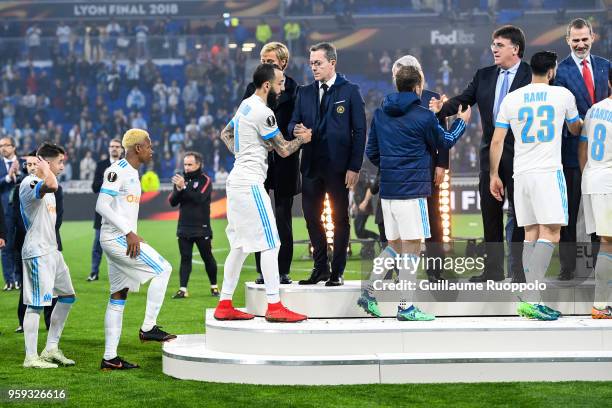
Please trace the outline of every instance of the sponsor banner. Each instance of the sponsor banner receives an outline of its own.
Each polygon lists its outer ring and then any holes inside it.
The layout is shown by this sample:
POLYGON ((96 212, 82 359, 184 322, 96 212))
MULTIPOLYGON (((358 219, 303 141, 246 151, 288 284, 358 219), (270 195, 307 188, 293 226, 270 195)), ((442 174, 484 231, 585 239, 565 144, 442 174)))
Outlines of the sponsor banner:
POLYGON ((279 0, 236 0, 228 1, 220 0, 198 1, 192 0, 170 1, 68 1, 40 2, 25 0, 4 2, 0 8, 0 18, 32 20, 45 20, 60 19, 64 20, 98 18, 141 18, 174 17, 221 16, 226 12, 236 16, 254 16, 262 14, 277 14, 279 6, 279 0))

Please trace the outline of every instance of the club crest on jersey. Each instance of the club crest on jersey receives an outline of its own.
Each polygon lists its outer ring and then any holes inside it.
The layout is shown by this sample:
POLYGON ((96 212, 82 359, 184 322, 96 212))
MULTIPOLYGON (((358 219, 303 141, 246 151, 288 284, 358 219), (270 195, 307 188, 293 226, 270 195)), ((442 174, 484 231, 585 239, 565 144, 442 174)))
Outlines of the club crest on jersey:
POLYGON ((343 114, 345 111, 345 109, 343 105, 339 105, 338 107, 337 105, 336 112, 339 114, 343 114))
POLYGON ((197 180, 195 183, 194 181, 193 188, 196 189, 198 187, 199 183, 197 180))
POLYGON ((272 127, 276 125, 276 120, 274 115, 271 115, 267 117, 266 122, 269 127, 272 127))
POLYGON ((36 180, 32 180, 29 185, 31 189, 34 189, 38 182, 36 180))
POLYGON ((107 176, 107 180, 110 182, 114 182, 116 181, 118 176, 117 173, 113 172, 109 172, 107 176))

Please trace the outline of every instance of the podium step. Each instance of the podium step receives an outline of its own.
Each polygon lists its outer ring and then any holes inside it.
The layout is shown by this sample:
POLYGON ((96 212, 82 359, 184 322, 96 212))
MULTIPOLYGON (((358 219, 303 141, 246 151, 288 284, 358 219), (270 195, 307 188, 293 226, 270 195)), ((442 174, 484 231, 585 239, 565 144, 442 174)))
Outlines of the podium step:
MULTIPOLYGON (((369 316, 356 304, 362 291, 361 280, 348 280, 342 287, 325 287, 323 282, 316 285, 299 285, 295 283, 280 286, 280 296, 283 303, 292 310, 305 314, 311 318, 364 318, 369 316)), ((434 292, 416 291, 414 301, 423 310, 439 317, 448 316, 516 316, 517 295, 505 292, 491 293, 479 297, 475 294, 463 293, 461 297, 447 301, 440 301, 445 298, 434 292)), ((567 315, 581 315, 590 314, 594 295, 594 284, 592 280, 580 282, 562 282, 551 280, 547 284, 554 289, 554 300, 546 303, 567 315)), ((265 314, 266 305, 265 286, 248 281, 245 285, 246 311, 261 317, 265 314)), ((397 302, 380 302, 379 306, 383 317, 396 317, 397 302)))
POLYGON ((216 321, 213 316, 213 309, 208 309, 206 315, 207 350, 232 354, 238 350, 242 353, 255 356, 281 355, 290 356, 308 356, 313 354, 331 356, 347 354, 356 355, 366 355, 378 353, 411 353, 428 354, 442 351, 465 352, 536 352, 573 350, 599 352, 612 350, 612 322, 574 316, 564 317, 556 321, 543 321, 529 320, 519 317, 447 317, 428 322, 401 322, 393 318, 369 319, 312 319, 294 324, 268 323, 262 318, 245 321, 216 321))
POLYGON ((163 373, 181 379, 229 383, 305 385, 327 385, 381 383, 418 383, 508 381, 612 381, 612 351, 471 352, 405 353, 377 353, 366 355, 341 354, 332 356, 286 356, 278 354, 269 356, 256 356, 243 353, 226 353, 209 350, 206 335, 181 335, 175 341, 163 344, 163 373))

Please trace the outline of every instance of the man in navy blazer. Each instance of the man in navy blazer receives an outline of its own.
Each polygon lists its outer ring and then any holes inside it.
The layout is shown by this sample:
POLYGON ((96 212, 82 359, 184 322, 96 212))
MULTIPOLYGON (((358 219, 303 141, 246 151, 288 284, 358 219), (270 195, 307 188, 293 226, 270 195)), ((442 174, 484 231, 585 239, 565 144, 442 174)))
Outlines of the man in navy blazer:
POLYGON ((303 284, 315 284, 320 281, 328 280, 325 286, 338 286, 343 284, 342 278, 345 268, 350 229, 349 225, 348 204, 349 189, 357 183, 365 149, 366 131, 365 105, 358 86, 346 80, 344 76, 336 73, 337 53, 335 47, 329 43, 321 43, 310 47, 310 64, 315 81, 299 89, 288 133, 295 135, 312 132, 312 142, 303 146, 300 170, 302 174, 302 205, 309 235, 313 249, 314 267, 309 278, 298 283, 303 284), (328 265, 326 232, 321 222, 321 217, 326 192, 330 199, 334 229, 334 249, 331 264, 331 276, 328 265))
MULTIPOLYGON (((608 76, 610 68, 610 60, 590 54, 594 38, 591 23, 578 17, 569 23, 566 33, 566 39, 571 51, 570 55, 559 63, 554 85, 562 86, 569 90, 575 96, 579 115, 583 120, 590 106, 609 97, 608 76)), ((562 144, 562 155, 563 169, 567 186, 569 219, 567 227, 562 227, 561 232, 560 243, 576 243, 576 226, 581 195, 581 176, 578 159, 578 138, 572 136, 564 125, 562 144)), ((573 278, 576 265, 576 246, 571 244, 562 244, 563 249, 560 253, 561 268, 559 280, 569 280, 573 278)))
POLYGON ((21 167, 20 162, 15 153, 15 141, 10 137, 5 137, 0 139, 0 152, 2 156, 0 163, 0 197, 3 211, 1 215, 4 221, 6 229, 6 246, 2 249, 1 258, 4 279, 5 283, 4 290, 8 290, 19 289, 19 279, 15 275, 15 263, 13 251, 14 224, 12 217, 12 206, 10 198, 15 187, 21 180, 21 167))
MULTIPOLYGON (((529 84, 532 78, 530 66, 522 60, 525 48, 525 36, 520 28, 508 25, 499 28, 493 34, 491 47, 496 65, 479 69, 471 82, 463 92, 444 103, 439 113, 442 117, 454 115, 460 105, 470 105, 478 104, 483 132, 480 147, 479 191, 480 195, 486 254, 485 269, 482 275, 472 277, 469 281, 480 282, 491 280, 499 281, 504 279, 503 214, 503 203, 496 200, 489 191, 489 152, 498 108, 506 94, 529 84)), ((514 135, 509 131, 504 141, 504 148, 500 168, 500 175, 507 189, 507 199, 513 205, 513 178, 514 135)), ((511 246, 514 261, 511 273, 513 281, 524 282, 521 258, 524 229, 517 226, 514 219, 512 240, 515 244, 511 246)), ((441 101, 432 99, 435 110, 440 109, 441 101)))

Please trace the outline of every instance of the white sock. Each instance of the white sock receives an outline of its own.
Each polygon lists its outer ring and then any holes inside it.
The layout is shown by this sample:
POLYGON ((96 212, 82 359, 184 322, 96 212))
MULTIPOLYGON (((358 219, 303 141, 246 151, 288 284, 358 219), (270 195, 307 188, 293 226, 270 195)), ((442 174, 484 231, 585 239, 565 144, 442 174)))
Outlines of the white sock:
POLYGON ((601 310, 607 308, 605 307, 612 304, 612 291, 610 288, 612 284, 612 253, 609 253, 600 251, 598 255, 595 270, 595 292, 594 307, 601 310))
MULTIPOLYGON (((413 286, 416 285, 417 279, 418 264, 420 259, 418 255, 414 254, 402 254, 400 263, 398 267, 399 273, 399 280, 402 285, 406 283, 411 282, 413 286)), ((401 291, 400 300, 400 308, 405 309, 413 304, 414 290, 410 290, 406 287, 401 291)))
POLYGON ((529 241, 525 240, 523 244, 522 260, 524 272, 525 276, 527 276, 528 270, 528 266, 532 256, 533 252, 535 246, 533 241, 529 241))
POLYGON ((276 303, 280 302, 279 289, 280 284, 278 262, 278 257, 279 247, 260 252, 261 254, 261 268, 264 280, 267 302, 270 303, 276 303))
POLYGON ((28 306, 25 313, 23 325, 25 344, 26 357, 34 357, 38 356, 37 347, 39 323, 40 321, 40 315, 43 309, 42 307, 36 307, 28 306))
POLYGON ((123 314, 126 300, 114 299, 110 298, 108 303, 105 318, 105 346, 104 359, 109 360, 115 358, 117 355, 117 349, 121 335, 123 314))
POLYGON ((242 267, 245 260, 248 255, 239 248, 232 248, 227 257, 224 264, 224 277, 222 285, 222 290, 220 296, 220 301, 227 300, 231 300, 238 283, 242 267))
POLYGON ((184 292, 187 293, 187 288, 185 287, 180 287, 179 289, 184 292))
POLYGON ((50 322, 46 345, 46 350, 50 351, 58 348, 58 344, 70 310, 76 298, 72 297, 67 298, 59 298, 52 312, 50 322))
MULTIPOLYGON (((528 283, 532 283, 536 281, 542 282, 543 281, 551 259, 554 249, 554 245, 551 241, 544 239, 538 239, 534 245, 533 252, 527 266, 526 281, 528 283)), ((536 302, 541 301, 541 293, 537 290, 526 292, 529 296, 529 301, 536 302)))
POLYGON ((366 288, 366 290, 370 296, 373 296, 374 289, 373 285, 375 280, 382 280, 385 276, 389 269, 385 268, 384 265, 388 262, 387 259, 395 259, 397 252, 390 246, 386 246, 381 252, 373 261, 373 266, 377 264, 376 271, 381 273, 375 273, 375 267, 370 274, 366 288))
POLYGON ((169 280, 171 273, 171 269, 166 269, 166 270, 152 279, 147 292, 147 298, 144 321, 141 327, 142 331, 146 332, 151 330, 156 325, 158 316, 163 303, 169 280))

